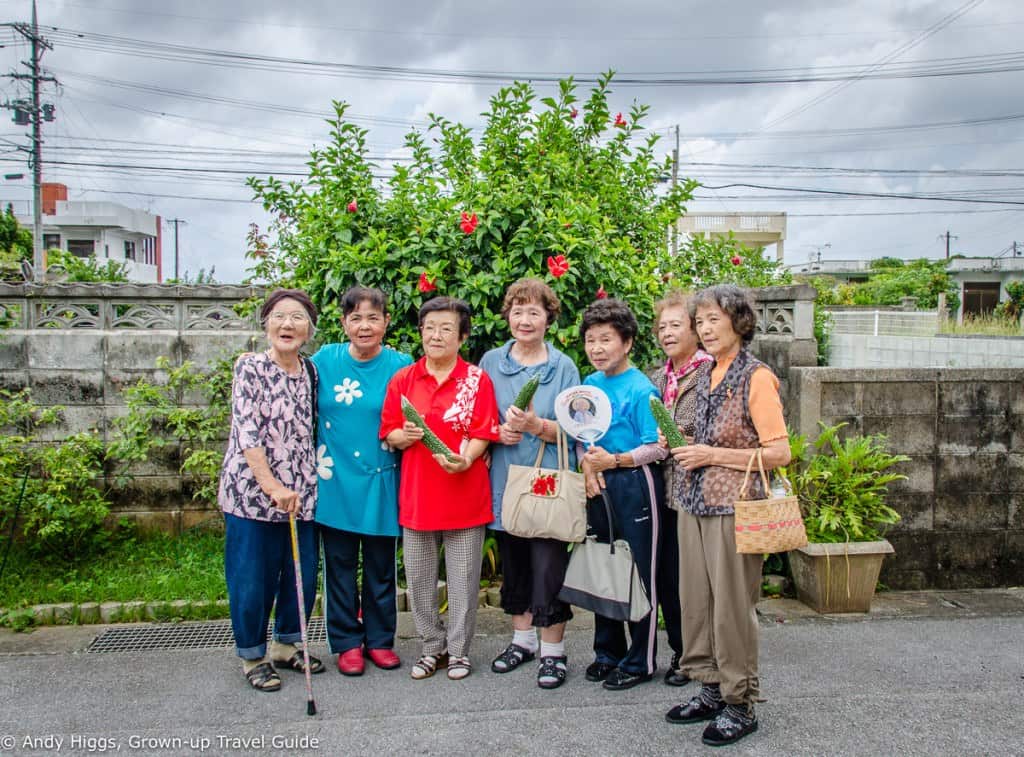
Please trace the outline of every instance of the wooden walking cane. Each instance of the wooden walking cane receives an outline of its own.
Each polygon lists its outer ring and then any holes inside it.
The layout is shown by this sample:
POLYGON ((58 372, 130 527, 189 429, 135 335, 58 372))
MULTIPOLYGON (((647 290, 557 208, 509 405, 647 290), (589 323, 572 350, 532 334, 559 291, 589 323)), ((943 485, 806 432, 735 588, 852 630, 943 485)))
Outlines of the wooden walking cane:
POLYGON ((291 542, 295 576, 301 639, 303 647, 303 657, 307 696, 307 715, 312 716, 317 712, 312 690, 311 676, 307 632, 302 576, 300 564, 296 519, 294 513, 289 513, 289 519, 291 542))

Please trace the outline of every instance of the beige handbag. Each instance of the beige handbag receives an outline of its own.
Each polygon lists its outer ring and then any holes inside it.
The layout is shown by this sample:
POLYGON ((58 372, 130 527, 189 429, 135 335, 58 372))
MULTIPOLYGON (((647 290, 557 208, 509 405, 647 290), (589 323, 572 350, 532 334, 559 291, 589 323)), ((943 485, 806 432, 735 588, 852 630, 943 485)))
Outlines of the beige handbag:
POLYGON ((808 545, 808 541, 797 497, 793 495, 791 483, 777 471, 775 475, 784 485, 787 496, 773 497, 763 464, 762 449, 758 450, 750 456, 739 498, 735 503, 735 531, 736 551, 740 554, 760 554, 784 552, 808 545), (759 471, 768 499, 746 500, 753 463, 756 458, 759 471))
POLYGON ((502 502, 502 526, 508 533, 525 538, 547 538, 567 542, 582 542, 586 535, 586 496, 583 475, 570 470, 568 464, 568 449, 564 434, 560 428, 557 432, 558 469, 548 469, 540 467, 547 444, 543 442, 533 466, 510 465, 502 502))

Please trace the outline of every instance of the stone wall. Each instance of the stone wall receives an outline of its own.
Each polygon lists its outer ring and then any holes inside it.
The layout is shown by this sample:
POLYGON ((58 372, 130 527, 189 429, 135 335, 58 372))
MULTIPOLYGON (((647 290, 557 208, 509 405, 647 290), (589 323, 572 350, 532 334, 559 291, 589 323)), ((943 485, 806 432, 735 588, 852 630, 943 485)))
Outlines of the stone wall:
MULTIPOLYGON (((127 412, 121 390, 141 377, 158 383, 166 377, 155 366, 157 358, 167 356, 174 367, 190 360, 201 369, 222 358, 252 347, 263 339, 253 318, 240 318, 232 308, 242 300, 262 293, 259 289, 228 286, 170 286, 127 284, 0 285, 0 323, 9 327, 0 331, 0 388, 16 390, 29 386, 37 404, 65 406, 61 424, 50 430, 51 439, 94 427, 107 440, 113 432, 111 420, 127 412)), ((788 390, 790 369, 815 364, 816 348, 813 336, 813 288, 804 285, 757 289, 758 326, 753 351, 772 366, 782 381, 784 395, 788 390)), ((178 447, 170 447, 134 470, 135 476, 126 488, 113 489, 115 512, 149 525, 176 530, 209 516, 210 503, 193 502, 191 486, 178 472, 182 456, 178 447)), ((199 397, 180 397, 184 406, 201 401, 199 397)), ((108 485, 115 471, 108 471, 108 485)))
MULTIPOLYGON (((141 378, 158 383, 167 377, 155 367, 157 357, 166 356, 175 367, 191 360, 200 370, 223 358, 253 347, 255 338, 261 338, 255 319, 238 317, 232 307, 261 290, 234 286, 86 285, 0 285, 0 321, 13 326, 0 331, 0 388, 11 390, 31 388, 34 401, 42 405, 64 405, 61 423, 48 429, 48 439, 95 428, 106 441, 113 431, 111 420, 127 413, 121 390, 141 378)), ((176 445, 161 450, 159 456, 137 467, 131 483, 124 488, 112 488, 115 512, 153 527, 178 530, 210 516, 210 504, 193 501, 190 483, 178 473, 182 455, 176 445)), ((179 397, 183 406, 200 402, 201 397, 179 397)), ((106 483, 110 484, 115 471, 109 470, 106 483)))
POLYGON ((1024 369, 867 369, 801 368, 791 371, 792 390, 798 399, 789 418, 794 429, 815 438, 818 418, 829 424, 845 421, 854 433, 886 433, 891 451, 911 458, 898 469, 909 478, 891 485, 888 503, 900 512, 904 520, 888 534, 897 554, 885 560, 881 581, 893 588, 969 588, 1024 584, 1024 369))

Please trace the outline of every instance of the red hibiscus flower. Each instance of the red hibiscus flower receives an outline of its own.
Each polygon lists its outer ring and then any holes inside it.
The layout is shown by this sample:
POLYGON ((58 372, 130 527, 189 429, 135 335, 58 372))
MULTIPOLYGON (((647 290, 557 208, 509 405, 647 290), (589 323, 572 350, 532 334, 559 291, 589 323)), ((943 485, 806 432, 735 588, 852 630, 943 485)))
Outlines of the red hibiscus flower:
POLYGON ((433 280, 428 279, 426 273, 424 272, 419 275, 418 288, 421 293, 428 293, 436 290, 437 288, 433 280))
POLYGON ((460 226, 461 230, 468 235, 473 233, 478 224, 477 214, 475 212, 471 214, 464 211, 461 213, 460 226))
POLYGON ((356 213, 358 209, 357 200, 352 200, 347 206, 347 212, 352 213, 356 213))
POLYGON ((622 128, 626 127, 627 123, 623 117, 622 113, 620 112, 616 114, 615 120, 613 125, 618 128, 622 128))
POLYGON ((596 292, 596 299, 605 299, 608 295, 602 284, 596 292))
POLYGON ((573 108, 570 113, 570 117, 573 119, 576 119, 578 115, 578 110, 575 108, 573 108))
POLYGON ((570 265, 564 255, 558 255, 556 256, 549 256, 547 259, 547 264, 549 271, 554 278, 559 278, 565 274, 569 269, 570 265))
POLYGON ((742 258, 737 255, 731 256, 730 262, 735 266, 739 266, 742 262, 742 258))

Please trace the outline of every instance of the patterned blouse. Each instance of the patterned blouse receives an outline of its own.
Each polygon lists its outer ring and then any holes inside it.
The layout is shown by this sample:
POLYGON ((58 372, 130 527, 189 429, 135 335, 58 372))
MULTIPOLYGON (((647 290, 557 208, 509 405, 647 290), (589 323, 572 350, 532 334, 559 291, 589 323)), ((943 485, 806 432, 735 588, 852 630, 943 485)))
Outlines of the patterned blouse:
POLYGON ((288 374, 264 352, 245 355, 235 365, 232 389, 232 424, 219 487, 218 502, 223 512, 242 518, 279 522, 288 520, 288 513, 275 507, 256 481, 244 455, 245 449, 262 448, 272 474, 280 482, 300 495, 301 510, 297 517, 302 520, 313 520, 316 496, 316 455, 314 447, 312 397, 309 375, 303 367, 296 375, 288 374))
MULTIPOLYGON (((675 402, 671 410, 676 425, 682 428, 685 436, 692 437, 695 433, 695 422, 697 399, 697 386, 701 377, 710 372, 712 361, 698 363, 692 370, 679 380, 675 402)), ((669 508, 675 510, 681 510, 686 497, 686 472, 670 457, 663 465, 665 482, 666 502, 669 508)), ((666 369, 664 366, 651 374, 651 380, 664 397, 667 383, 666 369)))
MULTIPOLYGON (((695 432, 695 443, 737 449, 751 449, 759 447, 761 442, 750 414, 749 397, 751 377, 758 368, 767 366, 755 358, 745 349, 741 349, 718 386, 710 390, 711 371, 704 372, 698 381, 695 432)), ((721 516, 734 514, 734 502, 738 498, 745 472, 712 465, 689 471, 684 510, 698 516, 721 516)), ((753 500, 767 496, 759 476, 752 476, 749 496, 753 500)))

